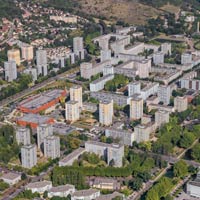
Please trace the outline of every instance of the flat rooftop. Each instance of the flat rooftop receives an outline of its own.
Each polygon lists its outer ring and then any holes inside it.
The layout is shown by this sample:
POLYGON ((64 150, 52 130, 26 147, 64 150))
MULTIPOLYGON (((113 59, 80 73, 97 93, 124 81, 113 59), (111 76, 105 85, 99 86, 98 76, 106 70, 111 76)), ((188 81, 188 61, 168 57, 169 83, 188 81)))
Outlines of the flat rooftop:
POLYGON ((98 190, 94 189, 90 189, 86 190, 81 190, 77 191, 71 195, 74 196, 79 197, 84 196, 88 196, 98 192, 98 190))
POLYGON ((71 189, 74 189, 74 186, 69 184, 65 185, 63 185, 55 187, 53 187, 48 191, 51 192, 55 193, 58 192, 63 192, 67 191, 71 189))
POLYGON ((36 109, 42 106, 43 105, 48 103, 58 98, 62 95, 63 91, 64 90, 60 90, 56 89, 57 90, 48 91, 43 93, 30 98, 26 100, 21 102, 19 106, 21 106, 32 110, 35 109, 36 109))
POLYGON ((29 113, 31 114, 27 114, 22 117, 21 117, 16 120, 20 121, 24 121, 30 123, 43 124, 48 123, 46 122, 50 120, 51 119, 47 116, 42 116, 38 114, 33 114, 29 113))
POLYGON ((67 125, 63 123, 56 123, 54 124, 53 125, 53 132, 58 133, 56 134, 65 135, 70 134, 74 129, 75 131, 75 128, 71 126, 67 125))
POLYGON ((69 154, 61 160, 60 161, 60 162, 65 163, 69 162, 69 161, 78 155, 79 155, 85 152, 85 149, 83 148, 79 148, 73 151, 73 152, 69 154))
POLYGON ((39 182, 30 183, 25 187, 27 188, 31 188, 29 189, 35 188, 39 188, 44 187, 50 185, 52 185, 52 182, 50 181, 41 181, 39 182))
POLYGON ((10 172, 8 173, 3 174, 0 178, 1 179, 14 180, 20 177, 21 177, 21 175, 17 173, 10 172))

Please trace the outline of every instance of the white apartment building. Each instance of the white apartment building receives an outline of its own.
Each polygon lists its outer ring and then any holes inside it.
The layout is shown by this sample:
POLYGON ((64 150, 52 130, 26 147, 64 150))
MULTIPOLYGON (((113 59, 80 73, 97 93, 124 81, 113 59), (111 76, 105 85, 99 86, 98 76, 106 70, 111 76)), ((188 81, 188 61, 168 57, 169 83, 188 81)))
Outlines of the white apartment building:
POLYGON ((101 50, 100 54, 101 53, 100 57, 101 55, 101 62, 108 60, 111 60, 111 50, 101 50))
POLYGON ((82 96, 82 87, 78 85, 74 85, 74 86, 70 88, 70 99, 71 101, 75 101, 78 102, 79 106, 79 108, 82 108, 82 101, 83 103, 82 96))
POLYGON ((154 130, 155 132, 155 125, 154 123, 151 123, 147 124, 140 125, 142 124, 140 124, 134 127, 134 138, 137 143, 149 141, 150 139, 150 135, 154 130))
POLYGON ((192 54, 188 53, 183 53, 181 56, 181 63, 182 65, 191 64, 192 62, 192 54))
POLYGON ((159 111, 156 111, 155 115, 155 119, 156 127, 160 127, 166 123, 170 122, 169 121, 169 115, 170 113, 166 111, 162 110, 157 110, 159 111))
POLYGON ((143 100, 142 98, 134 97, 136 98, 132 98, 130 101, 130 119, 135 120, 141 119, 141 118, 143 115, 143 100))
POLYGON ((17 79, 17 69, 16 62, 13 60, 5 62, 4 63, 5 79, 6 81, 11 82, 16 79, 17 79))
POLYGON ((88 141, 86 142, 85 143, 85 149, 87 152, 91 152, 103 157, 107 162, 108 165, 110 165, 113 160, 115 162, 113 163, 115 167, 122 167, 123 163, 124 151, 124 145, 118 144, 110 144, 94 141, 88 141))
POLYGON ((119 139, 120 140, 120 144, 125 145, 132 146, 132 144, 134 140, 134 134, 128 131, 127 131, 120 129, 113 128, 109 128, 105 130, 105 133, 106 137, 111 137, 115 139, 119 139))
POLYGON ((182 112, 186 110, 187 110, 188 106, 188 101, 186 96, 182 97, 178 96, 174 98, 174 106, 175 110, 179 111, 177 112, 182 112))
POLYGON ((113 116, 114 112, 113 107, 113 101, 101 101, 99 105, 99 122, 103 125, 108 126, 112 124, 113 120, 113 116))
POLYGON ((27 145, 31 144, 30 130, 29 128, 19 127, 18 129, 17 127, 16 134, 16 138, 18 145, 20 144, 27 145))
POLYGON ((21 157, 22 167, 30 169, 36 165, 37 163, 37 150, 36 145, 26 145, 28 146, 23 146, 21 149, 21 157))
POLYGON ((27 185, 25 187, 26 190, 31 190, 32 193, 36 193, 35 192, 42 194, 46 191, 49 191, 52 187, 52 182, 50 181, 41 181, 37 182, 30 183, 27 185))
POLYGON ((86 78, 84 79, 89 79, 93 76, 99 73, 102 73, 105 66, 111 65, 111 61, 109 60, 102 62, 94 64, 94 65, 91 63, 86 62, 82 63, 81 63, 80 67, 81 77, 86 78))
POLYGON ((164 53, 162 52, 157 52, 153 54, 153 61, 155 65, 158 65, 164 63, 164 53))
POLYGON ((38 75, 41 75, 46 76, 48 73, 48 68, 47 55, 47 51, 43 49, 38 49, 36 52, 36 64, 38 75))
POLYGON ((66 120, 72 122, 72 123, 78 120, 79 120, 80 116, 80 114, 79 103, 76 101, 68 101, 65 105, 65 116, 66 120))
POLYGON ((100 196, 100 191, 95 189, 89 189, 87 190, 81 190, 74 192, 71 196, 71 200, 93 200, 100 196))
POLYGON ((40 124, 37 128, 37 142, 38 148, 42 149, 43 151, 44 147, 44 141, 45 137, 53 135, 53 128, 51 124, 40 124))
POLYGON ((161 53, 162 51, 165 55, 169 55, 167 54, 171 55, 172 47, 171 43, 162 43, 161 46, 161 53))
POLYGON ((128 95, 131 96, 135 94, 140 94, 141 90, 141 83, 139 82, 132 82, 128 84, 128 95))
POLYGON ((12 172, 10 172, 3 174, 0 178, 0 180, 4 180, 3 181, 11 186, 17 184, 21 179, 21 174, 12 172))
POLYGON ((114 74, 114 67, 111 65, 106 65, 105 67, 104 65, 103 72, 103 76, 109 75, 110 74, 114 74))
POLYGON ((164 105, 168 105, 170 102, 171 93, 171 89, 170 86, 162 85, 161 84, 158 88, 158 94, 159 102, 163 102, 164 105))
POLYGON ((46 138, 45 136, 44 143, 44 156, 48 158, 53 158, 51 159, 59 158, 60 156, 60 138, 56 136, 47 136, 46 138))
POLYGON ((109 81, 113 79, 114 79, 114 75, 112 74, 108 74, 110 75, 106 75, 90 83, 90 91, 93 92, 97 92, 104 89, 105 84, 109 81))
POLYGON ((48 197, 51 198, 55 196, 60 197, 67 197, 69 195, 73 194, 75 191, 75 186, 73 185, 68 184, 64 185, 61 185, 56 187, 52 187, 49 191, 48 189, 48 197))
POLYGON ((76 56, 78 56, 79 59, 84 59, 85 55, 84 49, 83 38, 81 37, 77 37, 73 38, 73 52, 74 52, 76 56))

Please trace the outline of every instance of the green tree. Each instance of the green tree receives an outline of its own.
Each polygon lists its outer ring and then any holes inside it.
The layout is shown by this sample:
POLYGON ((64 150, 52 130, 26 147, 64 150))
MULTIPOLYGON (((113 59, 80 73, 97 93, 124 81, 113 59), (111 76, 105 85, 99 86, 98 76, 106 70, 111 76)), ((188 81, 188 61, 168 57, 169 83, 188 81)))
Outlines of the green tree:
POLYGON ((191 156, 194 160, 199 161, 200 161, 200 152, 199 154, 200 150, 200 144, 198 144, 194 146, 191 151, 191 156))
POLYGON ((177 177, 182 178, 186 176, 188 172, 188 166, 186 162, 182 160, 178 161, 178 162, 174 164, 173 169, 173 173, 175 177, 177 177))
POLYGON ((141 189, 142 185, 143 182, 141 178, 136 178, 132 180, 129 182, 129 187, 134 190, 137 191, 141 189))
POLYGON ((180 140, 180 147, 187 148, 194 142, 196 138, 195 137, 193 133, 191 132, 185 131, 182 136, 180 140))
POLYGON ((156 190, 152 188, 152 189, 149 190, 146 197, 146 200, 160 200, 159 195, 158 197, 158 193, 159 192, 155 191, 156 190))

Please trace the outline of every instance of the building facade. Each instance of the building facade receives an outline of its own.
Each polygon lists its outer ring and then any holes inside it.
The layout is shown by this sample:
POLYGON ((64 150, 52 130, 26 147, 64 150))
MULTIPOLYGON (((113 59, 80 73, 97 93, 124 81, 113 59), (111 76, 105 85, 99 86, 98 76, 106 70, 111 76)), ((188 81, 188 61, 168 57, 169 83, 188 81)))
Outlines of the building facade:
POLYGON ((21 149, 21 157, 22 167, 30 169, 36 165, 37 163, 37 150, 36 145, 26 145, 28 146, 23 146, 21 149))
POLYGON ((130 119, 135 120, 141 119, 141 118, 143 115, 143 100, 144 99, 140 98, 135 97, 137 98, 132 98, 130 101, 130 119))
POLYGON ((114 113, 113 108, 113 101, 101 101, 99 105, 99 122, 103 125, 108 126, 112 124, 113 120, 113 113, 114 115, 113 111, 114 113))
POLYGON ((48 136, 44 138, 44 155, 45 157, 53 159, 61 157, 60 156, 60 138, 56 136, 48 136))
POLYGON ((16 79, 17 79, 17 69, 16 62, 13 60, 9 60, 11 61, 5 62, 4 63, 5 79, 6 81, 11 82, 16 79))
POLYGON ((47 51, 43 49, 38 49, 36 52, 36 64, 38 75, 46 76, 48 73, 48 68, 47 55, 47 51))
POLYGON ((30 129, 28 128, 23 127, 19 127, 18 129, 17 127, 16 134, 16 139, 18 144, 28 145, 31 144, 30 129))
POLYGON ((37 142, 38 148, 41 148, 39 149, 44 150, 44 139, 48 136, 52 136, 53 134, 53 128, 51 124, 40 124, 37 128, 37 142))
POLYGON ((177 112, 182 112, 186 110, 187 110, 188 106, 188 100, 186 96, 182 97, 178 96, 174 98, 174 104, 175 110, 179 111, 177 112))
POLYGON ((165 105, 168 105, 170 102, 171 93, 171 89, 170 86, 160 85, 158 88, 158 94, 159 102, 161 102, 165 105))
POLYGON ((79 120, 80 116, 80 112, 79 103, 76 101, 68 101, 65 105, 65 116, 66 120, 72 122, 72 123, 78 120, 79 120))
POLYGON ((82 100, 83 102, 82 97, 82 87, 78 85, 76 85, 70 88, 70 99, 71 101, 75 101, 78 102, 79 106, 79 108, 82 108, 82 100))
POLYGON ((8 58, 8 61, 15 61, 16 65, 18 65, 19 66, 21 62, 20 55, 20 50, 18 49, 11 49, 13 50, 8 50, 7 54, 8 58))

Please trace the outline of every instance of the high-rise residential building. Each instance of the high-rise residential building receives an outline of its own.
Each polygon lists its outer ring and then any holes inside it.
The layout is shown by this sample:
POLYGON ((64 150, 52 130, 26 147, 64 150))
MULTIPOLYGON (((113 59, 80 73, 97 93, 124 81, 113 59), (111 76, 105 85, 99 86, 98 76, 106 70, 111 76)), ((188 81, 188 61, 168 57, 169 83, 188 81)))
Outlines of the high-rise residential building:
POLYGON ((141 118, 143 115, 143 100, 142 98, 134 97, 136 98, 132 98, 130 101, 130 119, 135 120, 141 119, 141 118))
POLYGON ((140 94, 141 90, 141 83, 139 82, 132 82, 128 84, 128 95, 131 96, 137 93, 138 94, 140 94))
POLYGON ((170 102, 171 93, 171 89, 170 86, 162 85, 161 84, 158 88, 158 98, 160 103, 161 101, 164 105, 168 105, 170 102))
POLYGON ((86 79, 90 79, 93 74, 92 73, 93 67, 92 63, 87 62, 83 62, 82 64, 81 62, 80 69, 81 73, 81 77, 85 78, 86 79))
POLYGON ((17 79, 17 69, 16 62, 14 60, 10 60, 12 61, 4 62, 5 78, 6 81, 11 82, 16 79, 17 79))
POLYGON ((23 45, 21 48, 22 55, 22 59, 24 59, 28 61, 34 60, 33 59, 34 55, 33 50, 33 46, 29 45, 25 44, 27 45, 23 45))
POLYGON ((28 145, 31 144, 30 130, 29 128, 19 127, 18 129, 17 127, 16 134, 16 139, 18 144, 28 145))
POLYGON ((80 112, 79 103, 76 101, 68 101, 65 105, 65 116, 66 120, 72 122, 72 123, 78 120, 79 120, 80 116, 80 112))
POLYGON ((85 55, 83 41, 83 37, 75 37, 73 40, 73 53, 74 51, 75 55, 79 57, 79 59, 84 59, 85 56, 84 53, 85 55))
POLYGON ((70 88, 70 100, 73 101, 77 101, 79 105, 79 108, 82 108, 82 87, 78 85, 74 85, 74 86, 70 88))
POLYGON ((161 45, 161 50, 165 55, 169 55, 167 54, 171 55, 171 50, 172 52, 171 47, 172 46, 171 43, 164 43, 162 44, 161 45))
POLYGON ((11 49, 13 50, 8 50, 7 54, 8 58, 8 61, 15 61, 16 63, 16 65, 20 65, 21 61, 20 56, 20 50, 18 49, 11 49))
POLYGON ((169 121, 169 112, 163 110, 159 110, 155 112, 155 119, 156 127, 160 127, 166 123, 170 122, 169 121))
POLYGON ((45 137, 53 135, 53 128, 51 124, 40 124, 37 128, 37 142, 38 148, 42 149, 43 151, 44 147, 44 139, 45 137))
POLYGON ((21 157, 22 167, 30 169, 30 168, 34 167, 37 163, 37 150, 36 145, 26 145, 28 146, 23 146, 21 149, 21 157))
POLYGON ((157 52, 153 54, 153 61, 155 65, 161 64, 164 63, 164 53, 162 52, 157 52))
POLYGON ((38 65, 36 65, 38 73, 38 75, 41 75, 46 76, 48 73, 48 69, 47 54, 46 50, 42 49, 38 49, 36 52, 36 64, 38 65))
POLYGON ((115 139, 119 139, 120 144, 131 146, 132 146, 132 144, 134 140, 134 135, 133 133, 126 130, 119 129, 115 128, 107 128, 105 131, 105 136, 107 137, 111 137, 115 139))
POLYGON ((111 50, 101 50, 101 62, 108 60, 112 59, 111 58, 111 50))
POLYGON ((114 115, 113 111, 114 113, 113 108, 113 101, 101 101, 99 105, 99 122, 103 125, 108 126, 112 124, 113 120, 113 113, 114 115))
POLYGON ((177 112, 182 112, 186 110, 187 110, 188 106, 188 101, 186 96, 182 97, 178 96, 174 98, 174 106, 175 110, 179 111, 177 112))
POLYGON ((103 72, 103 76, 114 74, 114 67, 111 65, 106 65, 105 67, 104 65, 103 72))
POLYGON ((142 124, 142 125, 140 124, 134 127, 134 138, 137 143, 149 141, 150 139, 150 134, 155 131, 155 124, 153 123, 149 123, 147 124, 142 124))
POLYGON ((48 158, 53 158, 51 159, 59 158, 60 156, 60 138, 56 136, 47 136, 44 140, 44 156, 48 158))
POLYGON ((124 156, 124 145, 118 144, 108 144, 100 142, 94 141, 87 141, 85 144, 85 148, 87 152, 91 152, 96 154, 100 156, 103 156, 106 160, 108 165, 114 165, 116 167, 122 167, 123 163, 122 161, 124 156))
POLYGON ((192 54, 190 53, 183 53, 181 56, 181 64, 184 65, 191 64, 192 62, 192 54))

